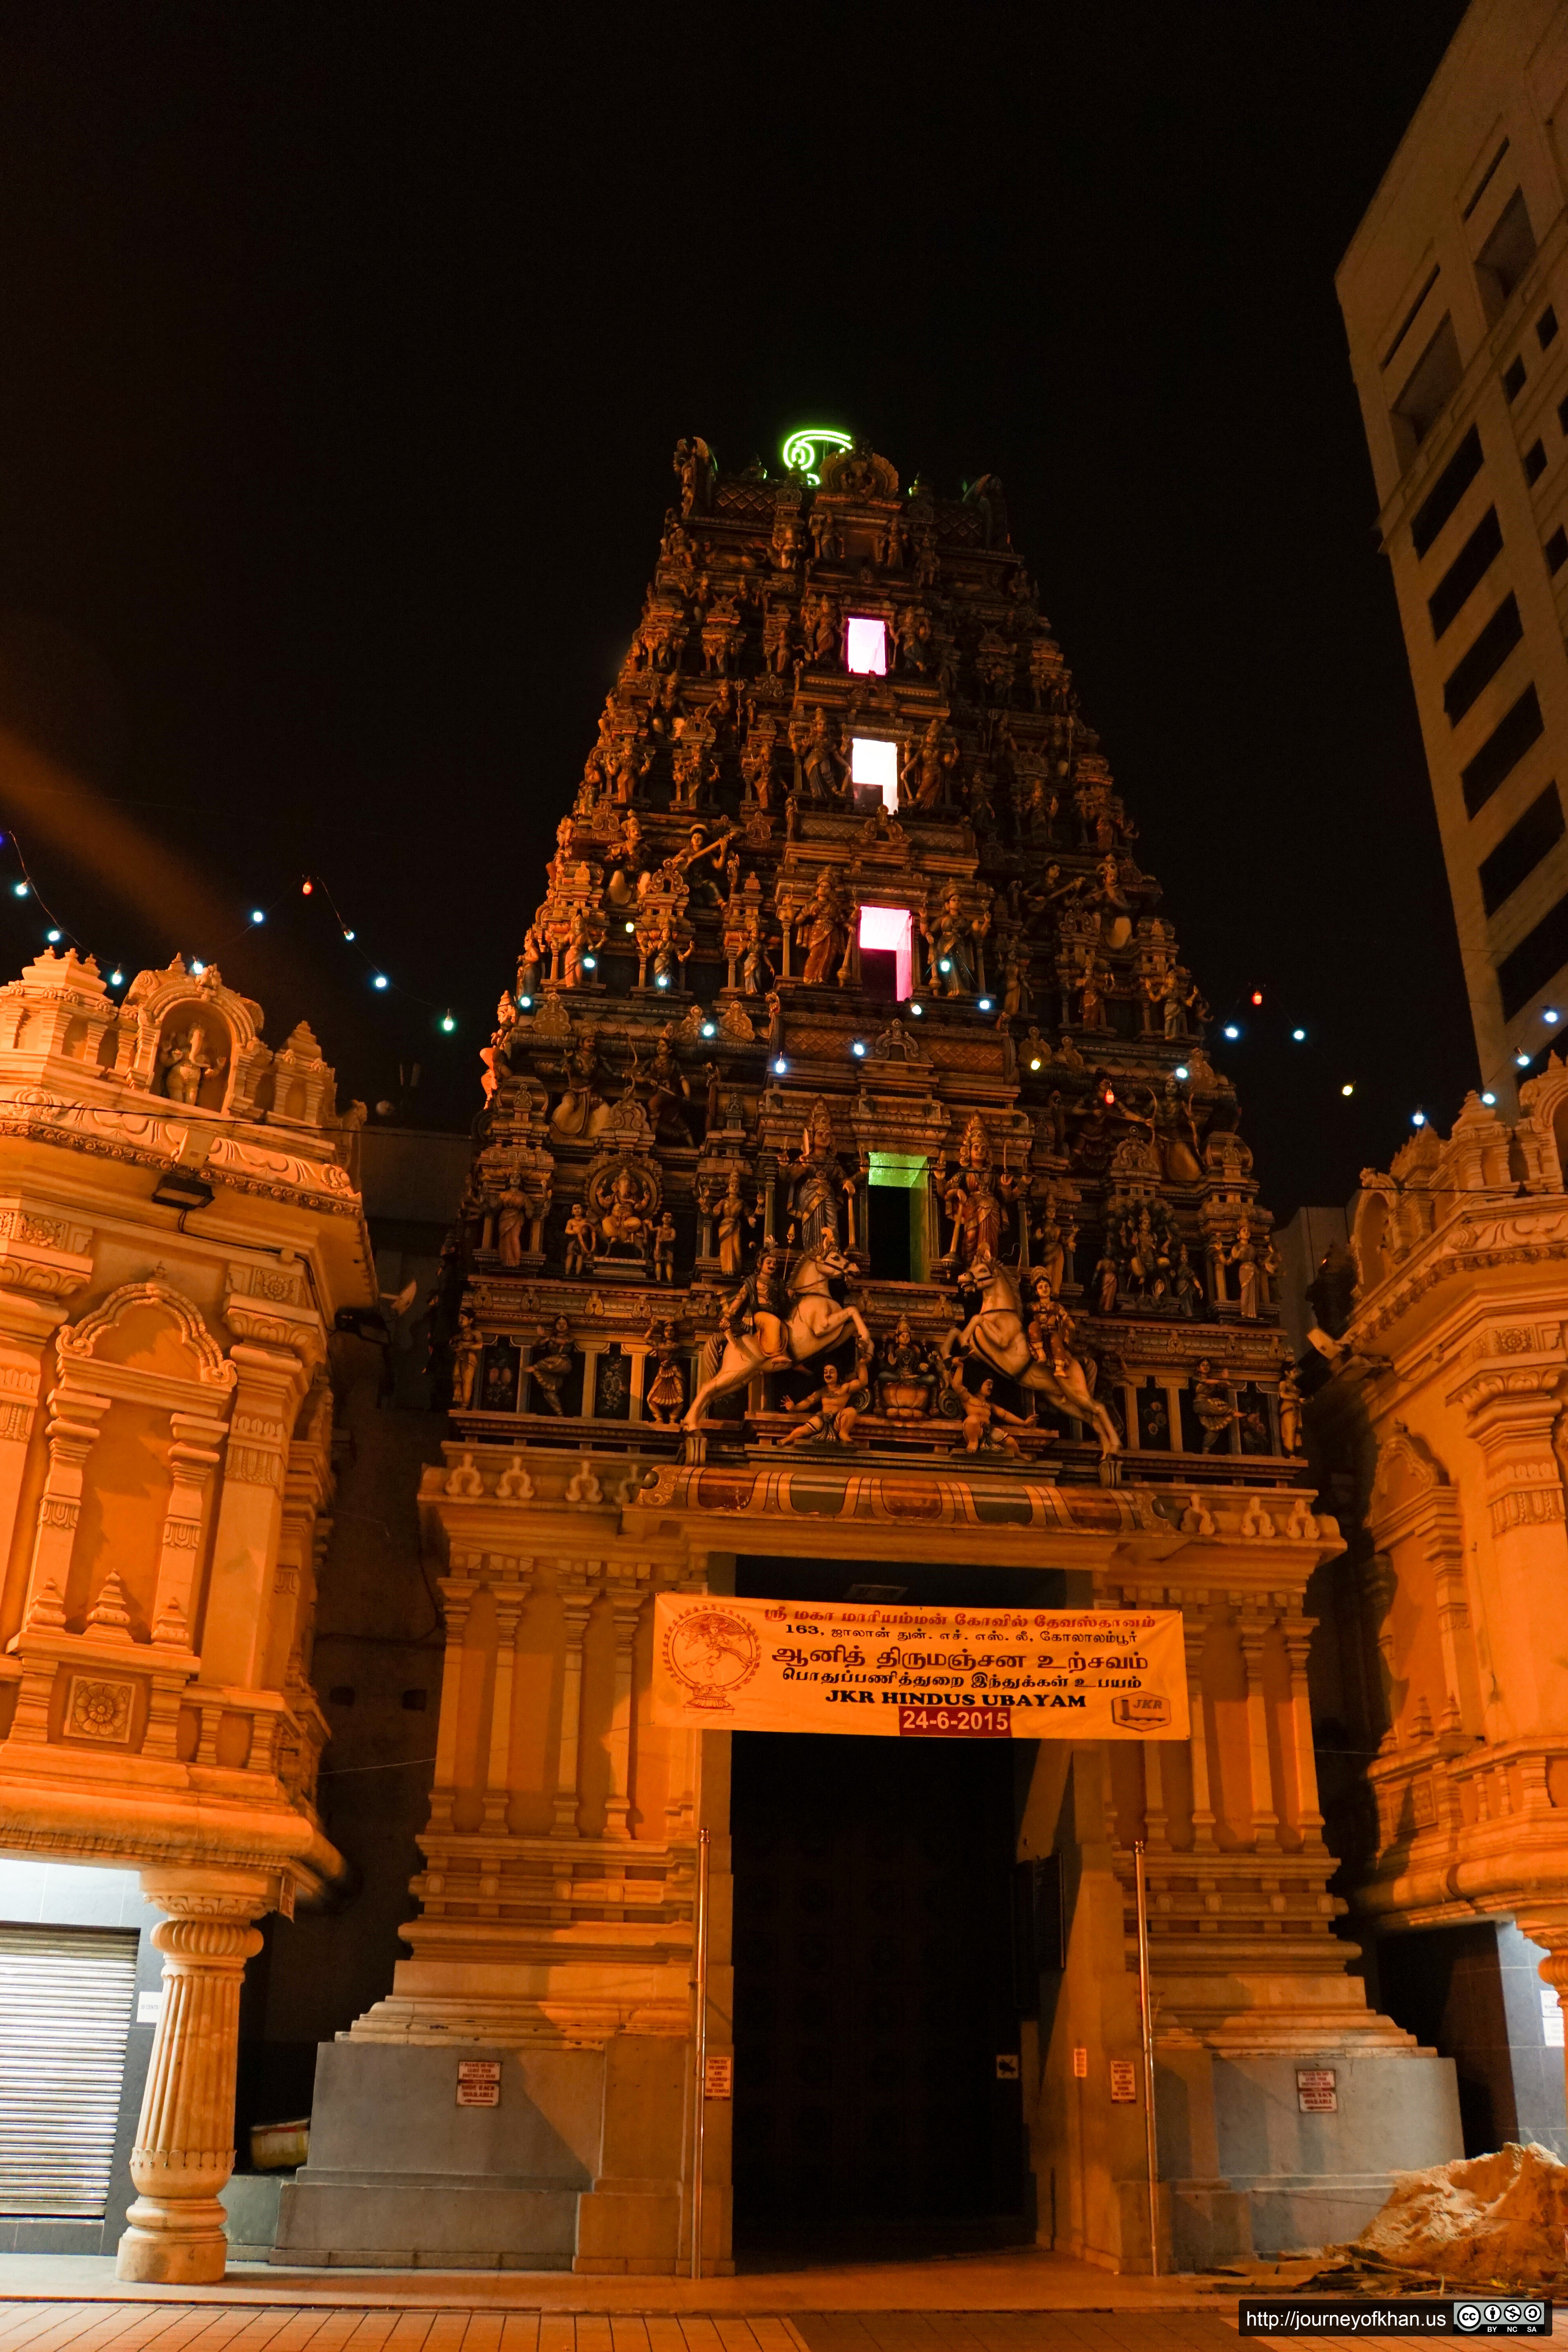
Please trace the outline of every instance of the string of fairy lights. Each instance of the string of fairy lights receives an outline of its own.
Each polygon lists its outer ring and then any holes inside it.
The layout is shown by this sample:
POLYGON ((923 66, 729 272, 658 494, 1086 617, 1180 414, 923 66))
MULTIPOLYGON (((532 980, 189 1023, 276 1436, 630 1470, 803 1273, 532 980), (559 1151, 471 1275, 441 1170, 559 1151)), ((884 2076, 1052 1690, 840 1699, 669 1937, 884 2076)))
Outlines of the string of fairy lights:
MULTIPOLYGON (((460 1025, 450 1005, 423 996, 396 980, 368 952, 325 877, 317 871, 300 872, 286 888, 266 902, 252 905, 236 929, 212 948, 207 958, 192 957, 189 969, 198 976, 229 947, 264 926, 296 897, 310 900, 319 896, 330 913, 342 942, 353 950, 369 987, 378 995, 396 996, 431 1013, 437 1032, 451 1036, 460 1025)), ((86 953, 82 939, 55 913, 44 894, 16 831, 0 832, 0 869, 8 858, 17 869, 8 887, 16 901, 32 903, 44 918, 43 944, 52 948, 68 946, 86 953)), ((1257 1023, 1273 1026, 1269 1014, 1272 991, 1256 986, 1215 1025, 1215 1041, 1232 1045, 1242 1045, 1257 1023)), ((1547 1034, 1533 1051, 1522 1042, 1513 1055, 1514 1065, 1522 1076, 1550 1046, 1563 1018, 1559 1007, 1542 1006, 1535 1017, 1547 1034)), ((1290 1019, 1287 1040, 1294 1047, 1314 1047, 1321 1044, 1313 1029, 1300 1019, 1290 1019)), ((1358 1079, 1352 1076, 1337 1080, 1338 1097, 1348 1103, 1357 1096, 1358 1079)), ((128 973, 118 963, 103 975, 111 989, 127 984, 128 973)), ((1410 1125, 1418 1129, 1429 1123, 1426 1111, 1418 1106, 1409 1113, 1410 1125)), ((994 998, 978 997, 975 1009, 987 1016, 996 1011, 994 998)), ((1486 1088, 1479 1098, 1487 1107, 1496 1106, 1496 1092, 1486 1088)), ((1184 1082, 1191 1073, 1183 1063, 1173 1072, 1184 1082)), ((861 1040, 851 1048, 858 1058, 868 1050, 861 1040)), ((717 1034, 714 1023, 703 1024, 704 1039, 717 1034)), ((782 1076, 788 1065, 781 1056, 773 1066, 782 1076)), ((924 1009, 917 1000, 908 1008, 917 1015, 924 1009)))
MULTIPOLYGON (((369 955, 360 940, 357 926, 347 920, 328 882, 320 873, 305 872, 267 902, 252 905, 236 929, 211 947, 206 957, 191 957, 188 968, 198 977, 238 940, 253 935, 296 897, 309 900, 319 895, 330 912, 342 941, 353 950, 373 992, 397 996, 435 1014, 435 1026, 442 1034, 454 1034, 459 1024, 449 1003, 443 1005, 393 980, 386 969, 369 955)), ((84 954, 89 951, 80 936, 58 916, 45 897, 16 831, 0 832, 0 860, 12 859, 18 870, 9 886, 13 899, 34 904, 45 919, 43 943, 51 948, 70 947, 84 954)), ((126 985, 129 975, 119 962, 102 975, 110 989, 126 985)))

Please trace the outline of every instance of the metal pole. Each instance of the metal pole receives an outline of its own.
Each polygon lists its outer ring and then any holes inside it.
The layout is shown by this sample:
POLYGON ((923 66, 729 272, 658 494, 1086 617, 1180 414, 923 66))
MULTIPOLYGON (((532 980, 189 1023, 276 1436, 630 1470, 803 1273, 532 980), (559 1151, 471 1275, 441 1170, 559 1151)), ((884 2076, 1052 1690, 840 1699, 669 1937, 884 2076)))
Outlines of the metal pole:
POLYGON ((699 1832, 694 1937, 695 2032, 694 2036, 695 2114, 693 2138, 690 2275, 694 2280, 701 2276, 708 1980, 710 1832, 705 1826, 699 1832))
POLYGON ((1153 2046, 1144 1841, 1139 1840, 1134 1843, 1135 1875, 1135 1901, 1138 1943, 1141 2014, 1145 2091, 1145 2120, 1152 2276, 1158 2276, 1158 2177, 1153 2046))

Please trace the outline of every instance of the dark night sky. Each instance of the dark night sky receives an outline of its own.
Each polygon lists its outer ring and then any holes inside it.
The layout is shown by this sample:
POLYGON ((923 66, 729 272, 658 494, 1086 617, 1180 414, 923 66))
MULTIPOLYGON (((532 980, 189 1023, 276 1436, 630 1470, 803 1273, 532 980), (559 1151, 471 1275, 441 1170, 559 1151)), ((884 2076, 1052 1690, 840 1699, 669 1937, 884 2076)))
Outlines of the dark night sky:
MULTIPOLYGON (((425 1116, 466 1119, 475 1063, 650 571, 678 435, 700 431, 735 466, 805 421, 845 424, 943 490, 993 468, 1182 937, 1217 1013, 1262 984, 1266 1009, 1216 1061, 1235 1073, 1270 1203, 1342 1198, 1424 1105, 1446 1124, 1474 1074, 1469 1028, 1410 690, 1332 284, 1332 271, 1462 12, 1456 0, 1085 8, 544 10, 510 6, 72 5, 0 6, 0 802, 57 916, 110 964, 200 953, 267 1005, 273 1041, 308 1013, 349 1094, 393 1091, 399 1055, 423 1063, 425 1116), (379 997, 300 873, 321 873, 394 990, 379 997)), ((12 897, 0 852, 0 964, 11 971, 39 944, 41 916, 12 897)))

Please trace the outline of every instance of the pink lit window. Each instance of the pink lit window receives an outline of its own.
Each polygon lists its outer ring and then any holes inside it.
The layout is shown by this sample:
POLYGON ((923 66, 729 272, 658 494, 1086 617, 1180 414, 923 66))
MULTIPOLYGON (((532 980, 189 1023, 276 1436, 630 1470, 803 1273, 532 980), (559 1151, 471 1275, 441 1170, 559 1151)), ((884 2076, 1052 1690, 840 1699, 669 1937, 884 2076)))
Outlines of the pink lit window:
POLYGON ((895 956, 897 995, 901 1003, 912 995, 912 959, 911 916, 907 909, 862 904, 859 912, 859 945, 862 950, 891 951, 895 956))
POLYGON ((887 669, 885 625, 880 620, 866 617, 850 617, 847 622, 847 667, 851 673, 884 675, 887 669))
POLYGON ((890 740, 851 737, 851 782, 858 803, 861 790, 879 792, 885 806, 896 814, 898 803, 898 745, 890 740))

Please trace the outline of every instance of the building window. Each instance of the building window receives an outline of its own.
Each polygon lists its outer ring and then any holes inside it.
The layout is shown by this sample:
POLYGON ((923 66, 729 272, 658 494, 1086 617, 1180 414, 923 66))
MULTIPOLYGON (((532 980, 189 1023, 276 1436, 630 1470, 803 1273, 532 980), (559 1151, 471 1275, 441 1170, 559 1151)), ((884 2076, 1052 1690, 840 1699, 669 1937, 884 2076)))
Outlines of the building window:
POLYGON ((1545 554, 1549 571, 1553 575, 1568 560, 1568 532, 1560 525, 1552 532, 1545 543, 1545 554))
POLYGON ((1435 265, 1412 304, 1382 362, 1384 372, 1392 363, 1430 293, 1437 282, 1439 268, 1435 265))
POLYGON ((894 986, 890 993, 900 1003, 907 1000, 912 995, 912 923, 909 909, 863 904, 860 909, 858 932, 863 980, 869 985, 873 976, 867 967, 867 956, 890 957, 894 986))
POLYGON ((1489 325, 1497 320, 1528 269, 1535 255, 1536 243, 1522 194, 1516 188, 1476 257, 1476 274, 1489 325))
POLYGON ((1427 601, 1435 641, 1441 638, 1502 548, 1502 537, 1495 509, 1489 509, 1427 601))
POLYGON ((877 794, 889 811, 896 811, 898 803, 898 746, 894 740, 855 737, 851 738, 851 782, 857 805, 862 805, 867 798, 877 794))
POLYGON ((1527 484, 1533 486, 1545 470, 1547 459, 1543 443, 1538 438, 1525 454, 1522 462, 1527 484))
POLYGON ((880 620, 868 617, 850 616, 847 627, 847 667, 854 674, 885 675, 887 667, 885 624, 880 620))
POLYGON ((1495 611, 1450 674, 1444 689, 1444 705, 1451 725, 1458 725, 1499 670, 1523 634, 1515 596, 1510 593, 1495 611))
POLYGON ((1522 355, 1517 355, 1501 375, 1501 382, 1506 398, 1510 404, 1526 383, 1526 371, 1522 355))
POLYGON ((924 1156, 871 1151, 868 1175, 868 1238, 872 1274, 879 1279, 900 1281, 926 1278, 925 1223, 928 1191, 928 1164, 924 1156))
POLYGON ((1477 429, 1472 425, 1412 520, 1412 540, 1416 556, 1424 558, 1480 469, 1483 454, 1477 429))
POLYGON ((1522 883, 1564 833, 1564 823, 1556 784, 1552 782, 1535 799, 1489 855, 1479 869, 1485 911, 1491 916, 1522 883))
POLYGON ((1462 218, 1468 222, 1473 215, 1509 149, 1510 140, 1505 136, 1481 178, 1463 208, 1462 218))
POLYGON ((1498 978, 1504 1020, 1510 1020, 1568 963, 1568 897, 1564 897, 1549 912, 1498 966, 1498 978))
POLYGON ((1544 730, 1536 691, 1532 683, 1505 715, 1460 774, 1467 814, 1473 818, 1544 730))
POLYGON ((1426 437, 1459 383, 1462 371, 1458 344, 1450 317, 1445 316, 1392 408, 1404 444, 1403 459, 1407 464, 1426 437))
POLYGON ((1538 320, 1535 330, 1540 349, 1545 351, 1554 340, 1558 331, 1558 324, 1553 309, 1549 305, 1538 320))

